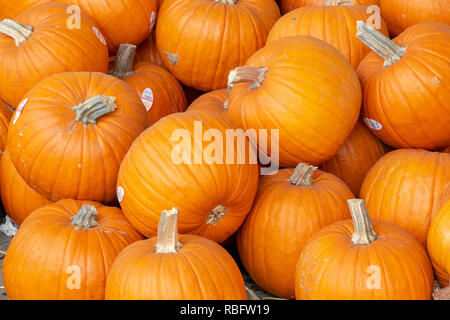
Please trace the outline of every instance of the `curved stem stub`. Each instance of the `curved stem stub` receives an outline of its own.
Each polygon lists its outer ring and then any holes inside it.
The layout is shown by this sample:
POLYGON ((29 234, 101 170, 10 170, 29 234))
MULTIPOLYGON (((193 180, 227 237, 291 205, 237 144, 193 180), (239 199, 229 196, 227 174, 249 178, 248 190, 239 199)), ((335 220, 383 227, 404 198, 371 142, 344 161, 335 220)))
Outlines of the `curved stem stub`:
POLYGON ((250 83, 249 90, 253 90, 259 88, 263 83, 266 77, 267 72, 267 68, 262 67, 242 66, 231 70, 228 76, 227 89, 227 95, 226 100, 224 104, 224 109, 228 109, 228 104, 230 92, 235 83, 241 83, 245 82, 250 83))
POLYGON ((156 253, 176 253, 183 246, 178 240, 178 208, 173 208, 170 210, 164 210, 160 217, 158 228, 156 248, 156 253))
POLYGON ((375 233, 365 202, 361 199, 349 199, 347 201, 350 211, 354 225, 355 231, 351 238, 352 243, 356 245, 367 245, 376 240, 379 236, 375 233))
POLYGON ((98 95, 94 97, 87 100, 79 105, 72 108, 76 113, 76 120, 81 121, 85 124, 96 124, 98 119, 102 116, 107 114, 113 112, 117 107, 115 103, 116 98, 111 96, 98 95))
POLYGON ((98 226, 99 225, 97 221, 95 221, 95 217, 98 213, 95 207, 92 205, 83 204, 81 208, 77 213, 76 215, 72 216, 72 220, 71 225, 77 226, 82 228, 87 229, 98 226))
POLYGON ((18 47, 28 40, 28 38, 32 35, 34 28, 31 26, 26 26, 9 19, 5 19, 0 22, 0 33, 2 33, 14 39, 15 41, 16 46, 18 47))

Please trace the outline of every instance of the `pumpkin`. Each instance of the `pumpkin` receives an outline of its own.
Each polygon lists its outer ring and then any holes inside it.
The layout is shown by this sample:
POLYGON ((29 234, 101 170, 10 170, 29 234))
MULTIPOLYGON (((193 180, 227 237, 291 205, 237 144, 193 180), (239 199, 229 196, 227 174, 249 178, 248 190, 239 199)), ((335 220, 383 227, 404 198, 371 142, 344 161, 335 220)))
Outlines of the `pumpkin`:
POLYGON ((321 229, 309 239, 301 253, 296 267, 295 278, 295 291, 297 299, 306 300, 430 300, 434 285, 432 266, 425 250, 416 240, 403 229, 393 224, 376 220, 371 221, 366 207, 362 199, 350 199, 348 202, 352 219, 342 220, 321 229))
POLYGON ((12 116, 12 112, 10 108, 5 102, 0 99, 0 153, 1 153, 5 150, 7 142, 7 138, 8 130, 9 123, 12 116))
POLYGON ((447 147, 441 150, 441 152, 448 153, 450 153, 450 146, 447 147))
POLYGON ((335 5, 344 5, 348 6, 355 5, 369 6, 374 5, 379 5, 380 0, 280 0, 280 5, 282 13, 286 13, 297 8, 308 6, 314 6, 335 5))
POLYGON ((186 111, 199 110, 203 110, 213 112, 226 119, 228 119, 228 111, 225 105, 226 98, 227 94, 227 89, 219 89, 217 90, 211 91, 202 95, 192 102, 186 111))
POLYGON ((14 18, 21 13, 25 11, 31 7, 36 5, 39 4, 52 1, 53 0, 16 0, 12 1, 8 0, 0 0, 0 16, 3 18, 12 19, 14 18))
POLYGON ((209 91, 226 87, 228 73, 234 68, 245 63, 248 57, 260 48, 264 46, 269 30, 280 16, 278 7, 273 0, 176 0, 163 2, 158 14, 156 33, 157 48, 162 58, 163 63, 175 77, 187 86, 202 91, 209 91))
POLYGON ((86 15, 82 13, 80 17, 80 29, 67 29, 67 5, 56 3, 45 3, 31 8, 19 15, 13 20, 3 20, 0 24, 0 63, 2 67, 0 71, 0 90, 2 98, 10 105, 17 107, 24 95, 37 83, 48 76, 58 73, 69 71, 93 71, 106 72, 108 65, 108 51, 97 35, 102 36, 93 21, 86 15))
MULTIPOLYGON (((371 13, 367 11, 367 7, 361 6, 327 5, 329 6, 304 7, 294 10, 286 14, 275 23, 268 36, 267 43, 270 43, 284 37, 303 35, 309 35, 323 40, 337 48, 350 62, 355 69, 360 62, 371 50, 356 38, 356 21, 361 20, 367 21, 370 20, 371 13)), ((380 23, 380 32, 389 37, 389 33, 385 23, 381 18, 380 23)))
POLYGON ((119 255, 111 268, 106 284, 106 300, 247 300, 244 281, 238 267, 233 259, 224 248, 212 241, 198 236, 188 234, 178 235, 177 225, 178 209, 174 208, 161 214, 157 236, 150 239, 136 242, 129 246, 119 255))
MULTIPOLYGON (((299 163, 319 164, 334 156, 350 134, 357 121, 360 110, 361 98, 361 88, 355 71, 345 57, 335 48, 326 42, 310 36, 296 36, 283 38, 270 43, 255 53, 243 67, 238 67, 231 72, 229 78, 230 97, 228 103, 228 116, 238 126, 247 129, 268 129, 267 146, 259 144, 261 154, 266 155, 271 154, 271 158, 278 159, 282 166, 295 166, 299 163), (273 130, 278 130, 279 139, 279 156, 269 151, 269 146, 278 144, 272 137, 273 130)), ((252 143, 256 145, 256 139, 252 138, 252 143)))
POLYGON ((49 200, 72 199, 98 201, 104 203, 116 203, 115 188, 120 162, 134 140, 148 125, 146 110, 136 93, 124 82, 112 76, 100 73, 74 72, 55 75, 43 80, 30 91, 15 114, 10 126, 8 136, 8 148, 13 164, 26 183, 49 200))
POLYGON ((179 225, 180 233, 195 234, 221 243, 234 233, 240 226, 250 210, 257 188, 259 173, 255 154, 246 137, 242 135, 228 143, 226 136, 234 137, 225 131, 233 129, 230 123, 213 113, 206 111, 192 111, 184 113, 177 113, 165 117, 146 130, 137 138, 124 158, 120 167, 117 192, 120 205, 130 222, 147 237, 155 236, 161 212, 168 206, 180 208, 179 225))
POLYGON ((424 22, 410 27, 399 36, 393 40, 388 39, 363 22, 358 22, 358 37, 374 51, 364 58, 357 69, 363 88, 364 103, 363 112, 364 121, 375 135, 387 144, 395 148, 410 148, 434 150, 438 150, 450 144, 450 128, 449 106, 447 102, 450 98, 450 75, 448 66, 450 62, 450 27, 440 23, 424 22))
POLYGON ((299 163, 295 170, 290 168, 280 170, 276 175, 263 176, 260 180, 258 191, 251 211, 237 234, 236 239, 237 246, 242 263, 251 277, 262 289, 276 296, 288 299, 295 299, 295 288, 294 283, 295 267, 300 253, 308 238, 325 226, 340 220, 350 218, 346 200, 353 198, 353 194, 345 184, 340 179, 333 175, 319 170, 315 171, 317 167, 299 163))
POLYGON ((136 52, 136 62, 145 61, 158 65, 162 67, 164 66, 160 55, 157 49, 156 44, 155 32, 152 32, 142 43, 138 45, 136 52))
POLYGON ((425 1, 421 0, 380 0, 380 6, 382 15, 388 25, 391 35, 396 36, 403 32, 406 28, 424 21, 441 22, 450 25, 450 0, 429 0, 425 1))
POLYGON ((361 188, 360 197, 364 199, 366 203, 372 218, 385 221, 399 225, 417 239, 426 248, 427 235, 431 220, 438 208, 440 198, 450 180, 450 154, 410 149, 401 149, 387 153, 377 161, 368 173, 361 188))
POLYGON ((139 62, 133 67, 136 49, 136 45, 124 44, 119 47, 114 69, 109 74, 123 80, 130 85, 141 98, 142 102, 146 108, 148 117, 149 124, 151 125, 163 117, 176 112, 183 112, 186 108, 187 103, 183 89, 174 76, 173 76, 166 70, 156 65, 143 61, 139 62))
POLYGON ((66 199, 47 205, 36 210, 25 219, 12 241, 6 254, 3 266, 4 285, 9 298, 13 300, 104 300, 106 279, 113 262, 117 256, 127 245, 142 239, 141 235, 133 228, 123 215, 120 209, 113 207, 107 207, 95 202, 79 201, 66 199))
POLYGON ((348 185, 355 196, 359 195, 361 186, 367 173, 380 157, 382 157, 390 149, 385 145, 372 134, 362 121, 358 121, 352 132, 344 144, 339 150, 335 156, 320 165, 320 169, 333 174, 340 178, 348 185))

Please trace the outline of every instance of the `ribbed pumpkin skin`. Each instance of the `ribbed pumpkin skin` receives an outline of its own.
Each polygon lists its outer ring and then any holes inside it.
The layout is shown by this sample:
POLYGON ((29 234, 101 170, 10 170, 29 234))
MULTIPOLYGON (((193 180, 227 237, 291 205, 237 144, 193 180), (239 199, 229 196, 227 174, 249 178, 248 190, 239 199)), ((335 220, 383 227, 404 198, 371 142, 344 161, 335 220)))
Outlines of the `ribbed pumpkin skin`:
POLYGON ((5 287, 9 299, 16 300, 52 300, 56 299, 67 300, 77 300, 82 299, 91 300, 104 299, 104 292, 107 275, 116 256, 128 245, 143 238, 129 223, 118 208, 103 206, 99 203, 69 200, 63 200, 54 204, 50 204, 34 211, 22 224, 12 241, 5 257, 3 268, 3 272, 5 287), (71 217, 75 215, 83 204, 91 204, 96 207, 98 214, 95 219, 100 225, 89 229, 81 228, 77 230, 75 226, 71 225, 71 217), (70 277, 76 274, 68 269, 72 266, 78 266, 80 271, 80 289, 69 289, 68 285, 71 281, 70 277))
MULTIPOLYGON (((367 7, 361 6, 310 6, 300 8, 290 12, 279 19, 271 30, 268 36, 267 43, 270 43, 284 37, 303 35, 309 35, 325 41, 338 49, 350 62, 355 69, 360 62, 371 50, 356 37, 356 22, 359 20, 367 21, 372 14, 367 12, 367 7)), ((379 31, 385 35, 390 36, 385 22, 381 19, 381 28, 379 31)))
POLYGON ((4 208, 8 215, 16 224, 20 225, 27 216, 36 209, 37 209, 51 202, 41 195, 27 184, 19 174, 11 161, 8 150, 2 155, 0 165, 0 182, 1 198, 4 208))
POLYGON ((151 125, 160 119, 167 115, 178 112, 183 112, 187 106, 186 98, 183 89, 176 78, 165 69, 156 65, 143 61, 141 61, 135 65, 134 70, 135 74, 123 80, 131 86, 141 98, 143 93, 147 88, 152 90, 153 96, 153 103, 147 111, 149 125, 151 125))
POLYGON ((381 0, 380 1, 381 14, 387 23, 392 36, 396 36, 412 25, 426 21, 441 22, 450 25, 450 0, 381 0))
POLYGON ((80 20, 81 29, 67 29, 68 14, 66 13, 67 5, 56 3, 46 3, 31 8, 16 17, 14 21, 27 26, 34 26, 34 31, 28 40, 17 48, 14 39, 0 32, 0 63, 2 67, 0 71, 0 90, 2 98, 13 107, 17 107, 25 94, 42 79, 54 74, 71 71, 91 71, 106 72, 108 67, 108 49, 96 36, 93 27, 99 28, 91 18, 82 13, 80 20))
MULTIPOLYGON (((293 167, 302 162, 316 165, 328 160, 339 150, 354 127, 359 115, 361 102, 361 88, 355 72, 350 64, 337 49, 323 41, 309 36, 286 37, 271 43, 258 51, 247 61, 246 66, 263 67, 268 69, 264 82, 258 89, 249 90, 249 83, 236 83, 230 93, 229 108, 228 115, 236 125, 245 129, 268 129, 267 147, 271 145, 270 129, 279 129, 279 163, 283 166, 293 167)), ((268 150, 260 149, 264 154, 268 150)))
POLYGON ((448 66, 450 62, 450 27, 439 23, 425 22, 411 27, 393 40, 397 45, 408 46, 402 59, 387 68, 383 68, 384 60, 374 53, 369 53, 360 64, 357 70, 363 87, 363 117, 374 120, 381 124, 382 128, 374 127, 371 131, 387 144, 395 148, 420 148, 432 150, 440 149, 450 144, 450 116, 450 106, 448 102, 450 98, 450 74, 448 66))
POLYGON ((155 32, 152 32, 147 38, 147 39, 140 44, 137 48, 135 59, 136 62, 145 61, 164 67, 161 57, 157 49, 156 44, 155 32))
POLYGON ((212 0, 176 0, 174 1, 165 1, 159 11, 156 32, 157 46, 164 64, 183 84, 201 91, 209 91, 226 87, 228 74, 232 69, 243 64, 255 51, 264 46, 269 30, 280 16, 279 10, 274 0, 238 0, 237 5, 228 5, 212 0), (178 55, 178 61, 172 65, 167 54, 178 55))
MULTIPOLYGON (((282 13, 286 13, 297 8, 308 6, 323 6, 326 2, 326 0, 280 0, 280 5, 282 13)), ((381 0, 353 0, 353 5, 359 5, 366 6, 375 5, 379 5, 380 1, 381 0)))
POLYGON ((441 152, 448 153, 450 153, 450 145, 449 147, 442 149, 441 152))
POLYGON ((6 147, 9 123, 12 116, 12 112, 8 106, 4 101, 0 99, 0 152, 4 152, 6 147))
MULTIPOLYGON (((194 121, 202 121, 203 132, 211 128, 221 131, 225 145, 226 129, 232 129, 231 124, 212 113, 204 111, 192 111, 190 112, 173 114, 165 117, 149 128, 137 138, 124 158, 119 171, 118 184, 124 191, 123 199, 120 203, 125 215, 139 231, 148 237, 155 236, 161 212, 169 207, 175 207, 180 210, 179 221, 179 232, 199 235, 220 243, 225 240, 238 229, 250 210, 257 188, 259 173, 257 164, 236 164, 226 164, 224 147, 223 164, 211 163, 195 164, 193 146, 190 155, 192 164, 176 163, 171 156, 174 151, 178 155, 177 146, 182 145, 182 140, 172 139, 172 133, 178 129, 190 134, 192 147, 194 144, 194 121), (228 210, 223 219, 215 224, 207 224, 206 220, 210 212, 218 205, 224 205, 228 210)), ((212 142, 203 142, 204 150, 212 142)), ((195 151, 199 157, 202 155, 195 151)))
POLYGON ((368 245, 354 245, 351 241, 351 237, 354 232, 353 222, 349 220, 343 220, 325 227, 316 233, 309 239, 300 256, 296 268, 295 282, 296 298, 300 300, 430 300, 434 283, 432 267, 426 252, 414 238, 401 228, 395 225, 381 221, 373 220, 373 227, 379 238, 368 245), (368 285, 371 279, 375 280, 379 274, 380 283, 379 290, 368 285))
POLYGON ((358 196, 365 177, 367 173, 376 162, 380 158, 390 149, 372 134, 367 127, 359 120, 350 135, 334 157, 320 165, 321 169, 335 175, 344 181, 349 187, 354 195, 358 196))
POLYGON ((427 235, 433 215, 437 212, 440 197, 449 183, 450 179, 450 154, 409 149, 401 149, 388 153, 378 160, 367 175, 361 188, 360 197, 365 200, 369 212, 372 218, 389 222, 400 226, 413 236, 426 248, 427 235))
POLYGON ((24 11, 30 8, 35 5, 43 3, 53 1, 51 0, 13 0, 15 1, 7 0, 0 0, 0 17, 5 18, 12 19, 24 11))
POLYGON ((11 159, 19 173, 28 184, 48 199, 54 201, 68 198, 98 201, 104 203, 116 203, 115 187, 119 168, 122 159, 134 140, 148 125, 146 110, 136 93, 124 82, 112 76, 100 73, 78 72, 54 75, 43 80, 27 94, 28 101, 16 123, 10 125, 8 137, 8 150, 10 151, 11 159), (116 97, 117 110, 99 118, 96 125, 85 125, 80 121, 76 121, 76 113, 71 108, 99 94, 116 97))
POLYGON ((351 217, 345 200, 353 198, 353 195, 347 186, 339 179, 333 175, 320 171, 315 171, 312 186, 298 186, 291 184, 288 180, 295 169, 281 169, 276 175, 261 177, 258 192, 251 211, 235 237, 241 260, 252 279, 262 288, 270 293, 283 298, 290 299, 295 298, 294 277, 296 264, 301 251, 308 238, 323 227, 334 222, 351 217))
POLYGON ((162 254, 155 251, 156 237, 146 240, 136 242, 125 249, 117 258, 112 267, 106 283, 106 300, 247 300, 244 282, 238 267, 228 252, 219 245, 207 239, 193 235, 180 235, 179 240, 184 246, 176 253, 162 254))
POLYGON ((199 97, 193 101, 186 111, 199 110, 208 111, 216 113, 225 119, 229 120, 228 114, 228 110, 224 108, 224 104, 226 100, 227 93, 227 89, 219 89, 204 94, 199 97))

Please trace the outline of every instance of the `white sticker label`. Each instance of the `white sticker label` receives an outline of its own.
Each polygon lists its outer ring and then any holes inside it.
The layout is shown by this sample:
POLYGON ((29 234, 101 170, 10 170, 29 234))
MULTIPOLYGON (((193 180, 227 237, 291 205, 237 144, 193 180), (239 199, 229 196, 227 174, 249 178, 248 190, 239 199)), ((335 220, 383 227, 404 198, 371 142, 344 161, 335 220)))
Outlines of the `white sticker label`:
POLYGON ((100 31, 94 26, 92 28, 95 34, 102 44, 106 45, 106 43, 105 39, 100 31))
POLYGON ((156 19, 156 13, 153 11, 152 11, 150 19, 149 33, 151 33, 155 25, 156 19))
POLYGON ((122 186, 118 186, 117 189, 117 197, 119 202, 122 202, 124 197, 124 190, 122 186))
POLYGON ((375 120, 367 118, 364 118, 363 120, 367 127, 371 128, 369 129, 375 130, 377 131, 382 129, 382 125, 378 122, 375 120))
POLYGON ((28 101, 28 98, 25 98, 20 104, 17 109, 15 113, 14 119, 12 124, 15 125, 22 112, 28 101))
POLYGON ((154 99, 152 90, 150 88, 146 88, 143 92, 141 98, 141 99, 143 103, 146 108, 147 112, 152 108, 154 99))

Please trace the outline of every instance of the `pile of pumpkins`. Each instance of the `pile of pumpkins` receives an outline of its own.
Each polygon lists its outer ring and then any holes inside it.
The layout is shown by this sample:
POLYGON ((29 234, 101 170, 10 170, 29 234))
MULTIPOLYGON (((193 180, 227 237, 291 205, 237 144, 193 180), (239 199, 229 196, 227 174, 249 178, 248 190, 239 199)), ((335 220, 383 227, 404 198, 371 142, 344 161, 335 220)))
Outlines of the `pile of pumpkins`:
POLYGON ((450 83, 450 7, 446 1, 398 0, 261 0, 0 0, 0 96, 1 198, 8 216, 20 226, 5 256, 3 271, 5 287, 9 299, 247 299, 244 280, 236 262, 223 246, 235 242, 241 262, 253 280, 265 291, 284 299, 433 299, 450 299, 450 83), (248 152, 242 164, 215 151, 215 161, 174 161, 179 143, 173 132, 187 132, 194 147, 183 159, 201 158, 209 141, 194 139, 198 125, 223 137, 231 130, 264 130, 271 133, 265 141, 250 135, 243 140, 248 152), (282 168, 261 176, 263 165, 249 160, 261 154, 282 168))

